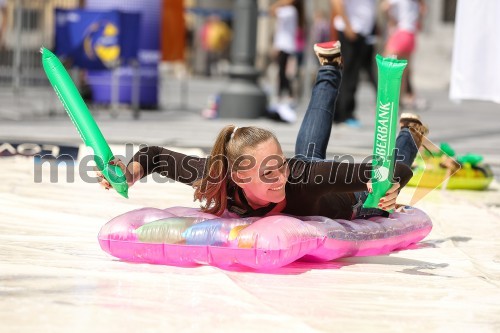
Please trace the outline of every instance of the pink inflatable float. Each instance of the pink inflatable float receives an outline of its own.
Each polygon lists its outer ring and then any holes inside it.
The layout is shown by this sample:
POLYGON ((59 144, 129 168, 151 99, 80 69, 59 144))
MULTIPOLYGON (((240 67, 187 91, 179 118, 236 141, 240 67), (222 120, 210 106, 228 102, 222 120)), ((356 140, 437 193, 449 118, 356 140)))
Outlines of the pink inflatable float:
POLYGON ((327 261, 341 257, 381 255, 406 247, 423 239, 431 230, 432 224, 428 216, 422 211, 416 208, 406 206, 391 214, 389 218, 376 217, 365 220, 335 220, 317 216, 296 218, 291 216, 281 215, 259 218, 235 218, 229 215, 222 217, 203 213, 193 208, 175 207, 166 209, 146 208, 128 212, 113 219, 103 226, 98 237, 101 248, 115 257, 128 261, 184 266, 203 264, 225 267, 238 264, 261 270, 268 270, 283 266, 299 259, 313 261, 327 261))

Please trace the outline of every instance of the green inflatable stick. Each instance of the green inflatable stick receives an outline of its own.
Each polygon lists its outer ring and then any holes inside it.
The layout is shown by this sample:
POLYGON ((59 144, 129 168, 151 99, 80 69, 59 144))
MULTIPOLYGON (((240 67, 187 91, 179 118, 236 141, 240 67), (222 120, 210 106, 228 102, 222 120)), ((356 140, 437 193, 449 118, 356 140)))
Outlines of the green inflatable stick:
POLYGON ((109 165, 109 163, 114 157, 109 146, 106 141, 69 75, 57 57, 52 52, 42 46, 41 50, 43 67, 50 82, 81 137, 86 146, 92 148, 94 153, 94 160, 98 168, 116 191, 121 195, 128 199, 128 187, 125 176, 120 168, 115 165, 109 165))
POLYGON ((368 196, 363 206, 365 208, 378 208, 379 201, 393 185, 394 161, 394 153, 398 120, 399 99, 401 82, 403 72, 407 64, 407 60, 399 60, 391 58, 387 58, 377 55, 376 59, 378 70, 378 84, 377 99, 376 122, 373 153, 372 187, 373 191, 368 196))

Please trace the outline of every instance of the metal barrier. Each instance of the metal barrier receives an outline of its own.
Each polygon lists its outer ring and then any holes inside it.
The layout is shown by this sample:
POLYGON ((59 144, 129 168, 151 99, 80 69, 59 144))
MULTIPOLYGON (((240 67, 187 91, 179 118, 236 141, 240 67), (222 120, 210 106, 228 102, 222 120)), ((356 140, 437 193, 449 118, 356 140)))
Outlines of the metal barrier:
POLYGON ((39 51, 41 46, 53 48, 55 20, 54 12, 55 8, 76 8, 79 4, 79 0, 6 0, 1 11, 0 50, 0 98, 2 105, 0 111, 0 118, 22 119, 26 114, 40 113, 49 114, 62 112, 62 106, 57 102, 44 74, 40 59, 39 51))
POLYGON ((7 0, 3 11, 2 20, 6 20, 6 28, 2 37, 3 43, 0 50, 0 84, 16 88, 45 85, 46 81, 41 65, 39 51, 41 45, 52 49, 54 37, 54 10, 56 7, 65 8, 74 8, 78 7, 78 0, 7 0))

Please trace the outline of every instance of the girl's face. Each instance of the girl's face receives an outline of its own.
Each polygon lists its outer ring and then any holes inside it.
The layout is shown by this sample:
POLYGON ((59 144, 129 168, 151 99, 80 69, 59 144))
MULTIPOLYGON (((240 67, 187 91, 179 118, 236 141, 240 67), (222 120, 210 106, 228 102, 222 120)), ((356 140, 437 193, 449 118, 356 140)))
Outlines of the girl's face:
POLYGON ((235 183, 243 189, 246 197, 250 204, 257 205, 266 205, 271 202, 278 203, 285 199, 285 187, 289 174, 288 166, 280 146, 273 138, 256 146, 255 148, 246 150, 243 155, 234 162, 238 171, 232 172, 232 177, 235 183))

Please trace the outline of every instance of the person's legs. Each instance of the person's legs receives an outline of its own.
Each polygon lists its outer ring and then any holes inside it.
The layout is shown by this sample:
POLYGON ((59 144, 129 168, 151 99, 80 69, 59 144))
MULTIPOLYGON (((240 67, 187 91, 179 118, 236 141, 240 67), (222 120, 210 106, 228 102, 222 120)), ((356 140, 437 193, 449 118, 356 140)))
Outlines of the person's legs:
POLYGON ((354 57, 353 61, 351 74, 352 80, 351 84, 349 88, 349 98, 346 109, 345 115, 346 121, 351 121, 355 119, 357 124, 352 124, 356 126, 360 126, 356 119, 355 112, 357 104, 356 103, 356 97, 357 89, 359 85, 360 73, 362 67, 363 59, 367 51, 367 45, 365 41, 365 37, 359 36, 354 45, 354 57))
POLYGON ((413 88, 412 79, 412 73, 411 69, 410 64, 408 64, 406 69, 407 73, 406 87, 406 91, 408 95, 413 96, 413 92, 414 92, 413 88))
POLYGON ((339 38, 342 44, 342 53, 345 60, 344 64, 343 79, 342 86, 339 93, 339 97, 336 104, 336 113, 339 113, 335 117, 334 121, 337 123, 345 122, 346 120, 354 118, 354 111, 356 106, 355 101, 355 96, 359 79, 359 74, 361 67, 365 46, 364 37, 360 36, 357 40, 353 41, 348 40, 340 31, 339 34, 339 38))
POLYGON ((344 64, 342 82, 342 87, 338 93, 338 97, 335 106, 335 111, 333 121, 334 123, 339 124, 346 120, 345 113, 346 106, 344 101, 348 100, 347 93, 347 87, 352 84, 350 82, 353 75, 345 75, 351 72, 352 65, 351 60, 353 56, 353 49, 351 41, 346 38, 343 32, 339 31, 338 36, 341 46, 342 55, 344 59, 344 64))
POLYGON ((365 71, 368 77, 368 79, 376 94, 377 90, 377 76, 374 69, 375 49, 374 45, 372 44, 367 43, 366 46, 365 52, 361 65, 361 69, 365 71))
MULTIPOLYGON (((313 88, 309 104, 298 134, 295 150, 296 155, 301 155, 308 158, 321 159, 326 159, 326 151, 331 132, 332 123, 335 111, 335 104, 341 82, 342 74, 341 70, 342 64, 331 62, 329 58, 318 54, 320 61, 324 65, 319 68, 315 84, 313 88)), ((317 45, 333 46, 324 52, 331 52, 330 58, 335 58, 334 61, 342 61, 339 45, 331 42, 317 45)), ((315 48, 318 53, 320 52, 315 48)))
POLYGON ((286 71, 289 55, 288 53, 281 51, 280 51, 278 55, 279 78, 278 97, 282 97, 285 92, 289 92, 288 93, 290 97, 292 96, 292 92, 289 79, 288 78, 286 74, 286 71))
POLYGON ((378 79, 375 66, 375 56, 376 52, 375 48, 376 44, 376 37, 378 34, 378 27, 375 23, 371 33, 371 34, 365 37, 365 50, 362 61, 361 66, 361 71, 366 71, 369 81, 373 88, 376 95, 378 86, 378 79))

